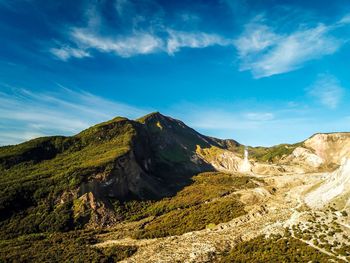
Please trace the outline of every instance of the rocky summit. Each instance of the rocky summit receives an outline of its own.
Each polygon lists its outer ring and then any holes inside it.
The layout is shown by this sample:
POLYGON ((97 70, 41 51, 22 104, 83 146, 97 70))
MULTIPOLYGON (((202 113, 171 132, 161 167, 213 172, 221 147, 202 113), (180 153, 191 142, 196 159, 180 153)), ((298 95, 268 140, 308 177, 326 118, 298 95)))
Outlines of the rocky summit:
POLYGON ((37 138, 17 145, 0 147, 0 258, 2 262, 114 262, 118 261, 129 262, 349 262, 350 256, 350 133, 316 134, 302 142, 266 147, 252 147, 243 145, 234 140, 224 140, 202 135, 179 120, 155 112, 135 120, 120 117, 98 124, 70 137, 58 136, 37 138))

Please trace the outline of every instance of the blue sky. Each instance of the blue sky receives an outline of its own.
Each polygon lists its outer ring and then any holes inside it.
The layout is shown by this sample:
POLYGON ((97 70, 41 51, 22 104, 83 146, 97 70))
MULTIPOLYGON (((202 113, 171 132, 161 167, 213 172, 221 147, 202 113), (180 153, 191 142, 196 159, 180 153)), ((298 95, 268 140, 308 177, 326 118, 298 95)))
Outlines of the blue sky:
POLYGON ((209 1, 183 0, 176 1, 154 0, 90 0, 62 1, 28 0, 0 0, 0 145, 14 144, 36 137, 48 135, 72 135, 93 124, 119 116, 136 118, 154 110, 180 119, 190 126, 207 135, 235 139, 242 143, 252 145, 270 145, 301 141, 317 132, 350 131, 349 91, 350 87, 350 2, 345 0, 323 1, 293 1, 213 0, 209 1))

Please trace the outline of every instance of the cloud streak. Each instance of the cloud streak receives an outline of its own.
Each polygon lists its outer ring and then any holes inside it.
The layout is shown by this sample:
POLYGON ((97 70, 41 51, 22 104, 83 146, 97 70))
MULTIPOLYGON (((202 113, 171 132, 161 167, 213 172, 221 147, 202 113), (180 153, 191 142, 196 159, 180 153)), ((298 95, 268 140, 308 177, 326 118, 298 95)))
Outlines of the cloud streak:
POLYGON ((203 48, 215 45, 226 46, 232 44, 232 41, 228 40, 221 36, 216 34, 210 34, 202 32, 186 32, 173 30, 169 29, 168 32, 169 36, 167 40, 166 49, 169 54, 173 54, 178 51, 182 48, 203 48))
POLYGON ((66 61, 71 58, 81 58, 90 57, 90 54, 86 51, 82 49, 69 47, 70 46, 62 46, 58 48, 51 48, 49 51, 57 58, 63 61, 66 61))
POLYGON ((73 29, 71 34, 74 40, 83 50, 94 49, 105 53, 112 52, 119 56, 124 57, 129 57, 137 55, 147 54, 154 53, 162 49, 163 45, 163 41, 158 37, 148 33, 138 32, 133 33, 132 35, 119 37, 113 39, 112 37, 103 37, 97 36, 93 33, 85 29, 73 29))
POLYGON ((91 51, 94 50, 104 53, 113 53, 118 56, 125 58, 140 55, 153 54, 151 53, 164 52, 173 55, 178 52, 183 48, 204 48, 215 45, 224 46, 231 45, 233 42, 216 34, 211 34, 203 32, 190 32, 178 31, 171 29, 166 29, 162 34, 166 36, 162 38, 154 34, 140 31, 134 32, 130 35, 112 36, 101 36, 86 28, 73 28, 70 34, 72 41, 80 48, 74 48, 67 46, 52 48, 48 51, 57 58, 63 61, 67 61, 71 58, 80 58, 91 57, 91 51))

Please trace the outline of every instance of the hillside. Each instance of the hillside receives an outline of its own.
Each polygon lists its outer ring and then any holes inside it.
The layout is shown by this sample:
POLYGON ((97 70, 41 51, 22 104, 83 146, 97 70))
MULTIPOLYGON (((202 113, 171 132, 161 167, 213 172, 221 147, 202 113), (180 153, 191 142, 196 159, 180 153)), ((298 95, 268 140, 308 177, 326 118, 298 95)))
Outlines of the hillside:
MULTIPOLYGON (((350 155, 350 133, 317 134, 302 142, 291 145, 285 144, 269 147, 246 147, 249 156, 244 157, 245 146, 233 140, 223 140, 202 135, 180 121, 155 112, 135 120, 120 117, 98 124, 70 137, 58 136, 38 138, 18 145, 0 147, 0 227, 1 233, 0 258, 9 261, 21 256, 24 261, 74 261, 83 262, 89 260, 112 262, 130 257, 131 262, 158 262, 159 257, 167 258, 169 253, 178 256, 179 261, 186 260, 197 247, 202 247, 194 257, 194 262, 218 261, 232 258, 236 253, 244 261, 243 247, 235 247, 238 243, 251 241, 269 247, 275 242, 280 245, 271 248, 277 252, 289 245, 311 259, 339 258, 336 251, 348 246, 346 239, 326 252, 320 257, 313 256, 323 249, 307 243, 302 235, 311 226, 304 223, 314 216, 314 208, 326 219, 335 211, 347 213, 348 208, 348 170, 341 166, 350 155), (320 193, 331 192, 334 186, 343 187, 340 192, 327 194, 329 198, 320 205, 316 201, 320 193), (278 235, 264 241, 266 234, 278 235), (341 202, 342 206, 331 205, 333 201, 341 202), (241 169, 248 161, 249 169, 241 169), (173 243, 182 244, 175 248, 173 243), (170 246, 174 249, 161 249, 170 246)), ((346 228, 339 233, 347 234, 346 228)), ((269 260, 276 260, 277 254, 269 260)))
POLYGON ((2 225, 6 230, 1 233, 26 233, 53 230, 65 230, 90 224, 106 225, 118 221, 118 215, 111 211, 114 202, 132 200, 154 200, 173 195, 191 182, 191 176, 204 171, 214 171, 213 167, 198 157, 196 153, 196 147, 225 147, 227 142, 203 136, 180 121, 164 116, 159 113, 153 113, 134 121, 118 117, 112 120, 94 126, 72 137, 48 137, 35 139, 15 146, 0 147, 1 190, 0 197, 1 202, 0 206, 2 225), (32 213, 39 213, 43 215, 41 220, 31 218, 32 213), (30 228, 23 229, 23 219, 30 228))

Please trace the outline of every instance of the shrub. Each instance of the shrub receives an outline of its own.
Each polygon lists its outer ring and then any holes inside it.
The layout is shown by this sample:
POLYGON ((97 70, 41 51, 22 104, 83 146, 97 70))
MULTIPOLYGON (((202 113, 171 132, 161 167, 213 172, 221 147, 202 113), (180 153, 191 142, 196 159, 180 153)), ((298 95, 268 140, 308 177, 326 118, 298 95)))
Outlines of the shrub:
POLYGON ((293 238, 283 238, 273 237, 265 239, 264 236, 260 236, 251 240, 240 243, 236 246, 223 257, 220 262, 235 262, 239 263, 252 262, 327 262, 331 259, 335 260, 335 258, 321 253, 316 249, 308 245, 303 242, 293 238))

